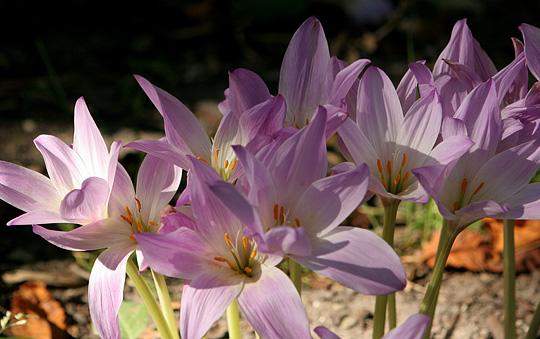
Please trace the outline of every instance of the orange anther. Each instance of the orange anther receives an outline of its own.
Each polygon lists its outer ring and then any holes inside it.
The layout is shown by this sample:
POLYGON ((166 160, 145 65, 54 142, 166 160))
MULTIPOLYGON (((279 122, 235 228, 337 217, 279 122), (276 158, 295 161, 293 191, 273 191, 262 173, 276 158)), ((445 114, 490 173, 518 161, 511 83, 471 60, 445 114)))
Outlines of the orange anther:
POLYGON ((249 267, 245 267, 244 270, 246 273, 252 273, 252 269, 249 267))
POLYGON ((473 195, 477 194, 481 189, 483 187, 484 183, 485 182, 481 182, 474 192, 473 195))
POLYGON ((135 236, 134 238, 133 234, 130 234, 129 237, 131 239, 135 241, 136 241, 135 236))
POLYGON ((404 167, 406 163, 407 158, 406 153, 403 153, 403 157, 401 165, 401 167, 404 167))
POLYGON ((224 167, 226 170, 228 168, 229 164, 228 160, 225 160, 224 167))
POLYGON ((204 159, 201 157, 197 157, 197 159, 202 161, 207 164, 209 163, 204 159))
POLYGON ((401 177, 399 173, 398 173, 395 179, 394 178, 394 183, 396 186, 399 182, 401 177))
POLYGON ((135 198, 138 208, 139 212, 141 209, 141 204, 140 200, 135 197, 135 198))
POLYGON ((231 173, 233 171, 236 165, 238 160, 234 160, 231 164, 230 169, 231 173))
POLYGON ((380 159, 377 159, 377 164, 379 172, 382 174, 383 172, 382 164, 380 159))
POLYGON ((297 227, 300 227, 301 226, 300 222, 298 218, 295 218, 294 220, 296 224, 297 227))
POLYGON ((466 189, 467 188, 468 182, 466 178, 463 178, 461 185, 461 193, 464 193, 466 189))
POLYGON ((275 204, 274 207, 273 211, 274 215, 274 219, 277 220, 278 218, 278 212, 279 208, 277 204, 275 204))
POLYGON ((253 249, 252 253, 250 257, 250 259, 254 259, 258 252, 257 253, 257 249, 253 249))
POLYGON ((248 243, 247 244, 247 239, 245 236, 242 238, 244 251, 247 251, 247 247, 248 243))
POLYGON ((388 160, 387 163, 387 169, 389 176, 392 172, 391 160, 388 160))
POLYGON ((228 233, 226 233, 224 234, 225 238, 225 239, 229 247, 232 247, 230 239, 228 233))
POLYGON ((406 180, 407 180, 409 175, 409 171, 406 171, 402 179, 403 184, 406 180))

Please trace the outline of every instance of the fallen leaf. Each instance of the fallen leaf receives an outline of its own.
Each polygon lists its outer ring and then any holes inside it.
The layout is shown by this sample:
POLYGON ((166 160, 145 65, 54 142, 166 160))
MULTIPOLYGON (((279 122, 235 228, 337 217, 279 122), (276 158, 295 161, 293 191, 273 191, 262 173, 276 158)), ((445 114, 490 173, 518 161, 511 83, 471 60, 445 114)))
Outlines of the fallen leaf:
POLYGON ((26 282, 18 290, 13 293, 13 298, 11 304, 11 311, 13 315, 22 314, 31 316, 24 325, 17 325, 6 330, 5 333, 11 336, 18 337, 29 337, 35 339, 61 339, 67 337, 66 328, 66 316, 65 311, 59 302, 53 299, 45 284, 41 282, 26 282))

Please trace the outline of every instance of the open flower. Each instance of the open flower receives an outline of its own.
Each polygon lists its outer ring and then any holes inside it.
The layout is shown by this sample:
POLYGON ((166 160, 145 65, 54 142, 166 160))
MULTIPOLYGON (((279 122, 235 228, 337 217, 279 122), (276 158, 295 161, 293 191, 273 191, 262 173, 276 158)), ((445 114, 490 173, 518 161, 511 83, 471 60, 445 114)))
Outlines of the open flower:
POLYGON ((145 253, 141 252, 134 235, 142 233, 155 233, 169 231, 159 225, 160 213, 168 204, 178 189, 181 177, 181 169, 148 154, 142 162, 137 179, 137 192, 135 192, 131 179, 123 167, 119 163, 109 203, 108 212, 109 217, 82 226, 68 232, 50 230, 38 225, 33 226, 33 231, 51 243, 64 249, 76 251, 106 248, 99 256, 95 262, 90 276, 89 287, 89 304, 91 316, 100 336, 104 338, 120 338, 118 319, 118 311, 123 298, 123 293, 126 271, 126 263, 131 254, 136 250, 139 261, 139 267, 141 271, 146 269, 145 253))
POLYGON ((375 67, 370 67, 361 78, 358 91, 356 121, 348 119, 337 132, 342 141, 342 150, 349 160, 358 165, 366 163, 371 175, 369 191, 382 197, 426 203, 429 197, 412 174, 414 168, 435 164, 446 164, 456 159, 471 147, 471 143, 466 136, 454 136, 440 143, 434 148, 440 131, 442 120, 442 110, 438 95, 435 90, 417 100, 404 115, 398 96, 390 80, 383 71, 375 67))
POLYGON ((136 234, 135 236, 152 269, 165 275, 186 279, 181 299, 180 328, 182 337, 188 339, 202 338, 214 323, 225 311, 231 302, 236 299, 240 308, 257 333, 264 338, 311 338, 306 314, 299 296, 289 278, 275 266, 282 260, 282 256, 272 253, 261 253, 255 240, 242 232, 243 225, 210 191, 209 185, 223 180, 208 165, 192 157, 192 178, 191 203, 194 220, 199 227, 193 229, 182 227, 168 234, 136 234))
POLYGON ((50 179, 41 174, 7 162, 0 162, 0 199, 26 212, 26 213, 10 221, 7 225, 24 225, 40 223, 44 224, 55 223, 73 223, 84 224, 107 217, 107 205, 111 188, 114 180, 119 150, 121 142, 114 142, 109 153, 101 135, 89 112, 84 100, 80 98, 75 104, 74 133, 73 144, 71 148, 58 138, 50 135, 40 135, 33 141, 43 156, 50 179))
POLYGON ((264 163, 240 146, 234 147, 245 174, 245 194, 239 188, 223 182, 216 182, 211 189, 227 207, 245 224, 245 233, 257 239, 261 252, 283 254, 300 264, 360 292, 368 294, 386 294, 402 289, 405 285, 406 277, 399 258, 390 246, 379 237, 370 231, 352 227, 338 226, 364 199, 368 183, 368 172, 365 164, 353 170, 326 178, 327 165, 325 135, 326 112, 322 105, 309 125, 285 141, 264 163))

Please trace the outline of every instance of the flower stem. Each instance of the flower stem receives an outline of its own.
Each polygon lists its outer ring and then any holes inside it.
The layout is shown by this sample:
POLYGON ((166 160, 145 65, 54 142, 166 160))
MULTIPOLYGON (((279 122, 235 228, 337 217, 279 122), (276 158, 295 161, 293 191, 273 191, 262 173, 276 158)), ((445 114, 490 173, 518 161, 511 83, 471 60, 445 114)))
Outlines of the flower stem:
POLYGON ((127 263, 126 271, 128 275, 133 282, 136 288, 143 300, 146 305, 148 310, 151 315, 154 322, 160 334, 163 339, 173 339, 171 334, 169 328, 158 303, 148 285, 144 280, 139 274, 138 269, 135 263, 130 259, 129 259, 127 263))
POLYGON ((535 312, 528 331, 526 335, 526 339, 536 339, 540 326, 540 301, 537 305, 535 312))
MULTIPOLYGON (((383 199, 384 212, 383 229, 382 237, 393 249, 394 245, 394 232, 398 208, 401 200, 395 199, 383 199)), ((387 294, 382 296, 377 296, 376 298, 373 324, 373 339, 378 339, 382 337, 385 331, 386 311, 387 303, 389 299, 387 294)), ((389 308, 389 312, 393 313, 388 315, 391 322, 391 327, 393 321, 395 326, 396 315, 395 302, 395 294, 394 299, 393 307, 389 308)))
POLYGON ((507 220, 503 220, 503 237, 504 241, 503 256, 503 277, 504 299, 504 327, 505 339, 516 339, 516 316, 515 293, 515 277, 516 273, 515 268, 515 254, 514 231, 514 219, 509 219, 507 220))
POLYGON ((238 305, 236 300, 234 300, 227 309, 227 318, 229 337, 231 339, 241 339, 241 335, 240 322, 238 305))
POLYGON ((447 259, 450 253, 453 244, 458 232, 454 232, 450 231, 449 226, 450 221, 444 218, 439 241, 435 262, 433 269, 432 275, 430 280, 419 312, 427 315, 430 317, 431 321, 425 334, 424 339, 430 338, 431 328, 436 307, 441 283, 447 259))
POLYGON ((302 274, 302 266, 291 259, 289 259, 289 266, 290 278, 297 290, 299 294, 300 295, 301 295, 302 289, 302 280, 301 282, 302 274))
POLYGON ((179 331, 176 322, 176 320, 172 306, 169 292, 163 275, 152 271, 152 274, 157 291, 158 296, 162 311, 163 312, 170 331, 172 335, 173 339, 179 339, 179 331))
POLYGON ((388 315, 389 327, 390 330, 394 329, 397 325, 397 321, 396 302, 396 297, 395 293, 393 293, 388 295, 387 301, 387 305, 388 309, 387 311, 388 315))

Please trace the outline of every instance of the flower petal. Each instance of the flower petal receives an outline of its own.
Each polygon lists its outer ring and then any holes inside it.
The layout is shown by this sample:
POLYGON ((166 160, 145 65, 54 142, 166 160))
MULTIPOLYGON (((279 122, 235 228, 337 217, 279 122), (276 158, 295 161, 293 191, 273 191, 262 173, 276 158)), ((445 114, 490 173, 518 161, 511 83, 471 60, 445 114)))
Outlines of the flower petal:
POLYGON ((241 275, 235 273, 228 267, 224 269, 230 272, 229 276, 204 274, 189 282, 185 283, 182 294, 180 314, 180 330, 182 338, 203 338, 214 322, 223 314, 234 299, 241 293, 243 285, 241 275))
POLYGON ((110 261, 109 257, 115 249, 108 249, 100 255, 94 264, 90 277, 88 289, 88 296, 90 312, 93 322, 99 335, 103 338, 120 339, 120 332, 118 314, 119 309, 123 299, 123 291, 125 282, 126 268, 126 264, 129 259, 130 251, 123 253, 116 253, 113 255, 118 262, 111 268, 104 264, 103 261, 110 261))
POLYGON ((412 315, 407 318, 407 320, 396 328, 387 333, 382 339, 419 339, 423 338, 426 331, 430 323, 430 319, 428 315, 418 313, 412 315))
POLYGON ((540 29, 534 26, 524 23, 518 26, 522 33, 524 39, 525 51, 525 55, 527 62, 527 66, 536 79, 540 81, 540 29))
POLYGON ((277 226, 269 230, 266 234, 266 242, 269 248, 273 251, 280 253, 302 257, 307 256, 311 253, 311 240, 308 233, 305 228, 301 227, 294 228, 289 226, 277 226))
POLYGON ((96 177, 89 177, 82 182, 80 189, 74 189, 67 194, 61 202, 59 211, 62 218, 72 223, 81 224, 85 224, 102 219, 107 217, 107 203, 109 196, 109 183, 104 179, 96 177))
POLYGON ((274 267, 263 267, 260 278, 256 279, 248 279, 241 294, 238 298, 238 305, 256 332, 263 338, 294 338, 296 339, 311 338, 307 316, 301 300, 293 284, 283 272, 274 267))
POLYGON ((346 96, 361 72, 371 61, 367 59, 361 59, 354 62, 337 73, 331 89, 328 100, 328 104, 336 106, 340 106, 342 101, 346 96))
POLYGON ((184 169, 189 169, 190 162, 187 160, 185 151, 165 141, 161 140, 144 139, 142 140, 137 140, 129 143, 124 146, 138 150, 170 162, 184 169))
POLYGON ((312 251, 310 256, 306 257, 291 256, 291 258, 302 265, 361 293, 373 295, 383 295, 404 289, 406 282, 406 274, 400 259, 392 248, 381 238, 370 231, 357 228, 340 226, 320 239, 315 240, 312 244, 312 251))
POLYGON ((229 73, 229 82, 228 103, 231 110, 235 116, 239 119, 243 112, 265 101, 271 97, 271 95, 266 85, 260 76, 249 70, 240 68, 229 73))

